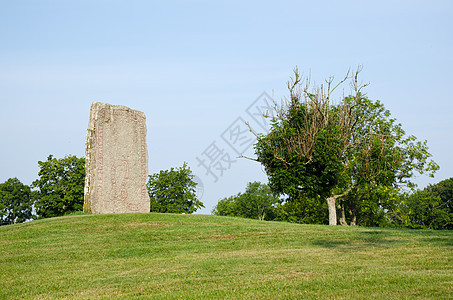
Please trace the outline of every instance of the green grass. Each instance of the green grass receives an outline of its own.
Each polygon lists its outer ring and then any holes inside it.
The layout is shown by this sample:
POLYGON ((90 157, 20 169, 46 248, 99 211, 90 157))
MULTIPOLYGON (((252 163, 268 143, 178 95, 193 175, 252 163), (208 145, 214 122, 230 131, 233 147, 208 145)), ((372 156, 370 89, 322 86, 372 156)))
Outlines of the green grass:
POLYGON ((276 222, 266 222, 237 218, 195 215, 152 214, 95 215, 68 216, 0 227, 0 299, 45 299, 66 298, 70 299, 147 298, 165 299, 180 298, 235 298, 258 299, 329 298, 340 299, 453 298, 453 232, 441 231, 404 230, 293 224, 276 222))

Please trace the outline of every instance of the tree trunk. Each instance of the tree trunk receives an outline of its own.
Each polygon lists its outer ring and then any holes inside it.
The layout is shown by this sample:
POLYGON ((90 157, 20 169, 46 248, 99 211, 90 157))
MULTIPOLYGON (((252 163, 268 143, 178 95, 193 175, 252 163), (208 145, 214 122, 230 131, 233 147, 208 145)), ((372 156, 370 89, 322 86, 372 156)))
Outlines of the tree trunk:
MULTIPOLYGON (((346 195, 350 192, 353 187, 354 186, 350 186, 346 191, 341 194, 336 195, 332 195, 332 196, 327 198, 327 202, 329 214, 329 225, 337 225, 337 218, 336 207, 335 203, 337 199, 346 195)), ((347 225, 346 221, 345 220, 344 210, 342 207, 342 215, 345 225, 347 225)))
POLYGON ((352 212, 354 211, 350 211, 351 217, 351 226, 355 226, 357 225, 356 222, 357 218, 356 213, 356 211, 352 212))
POLYGON ((339 220, 340 225, 344 226, 348 226, 348 225, 346 221, 345 213, 344 204, 341 204, 340 208, 341 208, 340 212, 341 212, 339 220))
POLYGON ((327 202, 329 215, 329 225, 337 225, 337 219, 335 202, 336 198, 337 197, 334 196, 327 198, 327 202))

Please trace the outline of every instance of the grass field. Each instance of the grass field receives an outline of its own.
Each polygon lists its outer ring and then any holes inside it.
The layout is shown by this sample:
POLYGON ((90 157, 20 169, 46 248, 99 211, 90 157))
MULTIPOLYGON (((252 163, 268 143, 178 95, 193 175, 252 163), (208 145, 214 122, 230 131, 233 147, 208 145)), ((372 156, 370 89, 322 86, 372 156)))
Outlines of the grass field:
POLYGON ((266 222, 237 218, 196 215, 152 214, 82 215, 40 220, 27 223, 0 227, 0 299, 41 299, 154 298, 158 299, 195 298, 293 299, 298 298, 393 299, 418 298, 453 299, 453 232, 439 231, 404 230, 294 224, 275 222, 266 222))

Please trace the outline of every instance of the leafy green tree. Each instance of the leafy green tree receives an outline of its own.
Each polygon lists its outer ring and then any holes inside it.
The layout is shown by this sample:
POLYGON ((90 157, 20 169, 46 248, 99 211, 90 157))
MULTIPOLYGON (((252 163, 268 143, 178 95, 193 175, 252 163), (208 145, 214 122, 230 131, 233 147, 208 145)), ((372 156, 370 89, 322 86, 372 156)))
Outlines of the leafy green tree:
POLYGON ((237 200, 237 207, 241 211, 243 216, 247 218, 256 218, 260 220, 273 220, 276 216, 275 209, 275 205, 280 202, 279 198, 275 197, 267 184, 263 184, 259 182, 252 182, 247 185, 245 192, 237 200))
POLYGON ((394 221, 390 216, 394 211, 396 209, 399 197, 399 191, 396 187, 374 184, 363 184, 352 189, 344 198, 340 199, 339 208, 340 206, 340 224, 345 225, 345 220, 350 220, 350 225, 361 225, 371 227, 389 227, 394 226, 394 221))
POLYGON ((40 170, 38 174, 39 178, 32 183, 33 187, 37 188, 35 206, 39 216, 44 218, 60 216, 70 212, 79 211, 83 210, 84 194, 85 168, 85 158, 78 158, 75 156, 69 156, 59 159, 54 158, 52 155, 48 155, 47 161, 38 161, 40 170))
POLYGON ((325 201, 321 201, 318 197, 309 197, 305 195, 300 195, 300 197, 286 201, 282 204, 277 206, 277 211, 278 219, 295 223, 312 224, 326 224, 328 221, 328 217, 327 204, 325 201))
POLYGON ((4 182, 0 184, 0 225, 5 225, 10 224, 21 223, 32 218, 32 209, 33 201, 31 195, 31 190, 29 186, 23 184, 16 178, 11 178, 4 182))
POLYGON ((241 214, 237 213, 237 210, 235 206, 235 201, 236 199, 240 194, 232 196, 228 197, 227 197, 220 200, 218 202, 214 208, 213 207, 212 213, 213 215, 222 216, 238 216, 241 214))
POLYGON ((453 177, 442 181, 434 185, 431 185, 422 190, 419 190, 409 195, 404 195, 399 206, 399 214, 401 217, 402 224, 408 227, 415 228, 442 229, 453 229, 453 177))
POLYGON ((257 182, 252 182, 247 184, 246 191, 230 197, 220 200, 213 211, 213 215, 228 216, 236 216, 264 220, 271 220, 276 218, 276 204, 280 202, 278 198, 272 195, 272 193, 268 185, 257 182))
POLYGON ((151 202, 151 212, 172 213, 193 213, 198 209, 204 207, 203 203, 197 199, 195 191, 197 183, 193 181, 194 175, 185 162, 181 168, 172 168, 169 170, 163 170, 158 173, 149 176, 147 187, 151 202))
POLYGON ((266 168, 270 186, 275 193, 288 196, 288 201, 299 201, 304 197, 326 201, 329 214, 329 224, 337 225, 337 209, 341 225, 356 225, 358 217, 376 217, 377 209, 371 209, 378 207, 380 213, 386 209, 377 202, 378 196, 369 197, 369 191, 378 187, 390 194, 402 186, 414 187, 410 180, 414 171, 431 174, 439 168, 434 162, 428 160, 430 156, 425 142, 418 142, 414 136, 406 137, 403 128, 393 119, 389 118, 390 114, 379 101, 371 101, 362 93, 363 85, 358 84, 358 70, 353 77, 346 76, 337 86, 333 87, 333 79, 327 80, 327 85, 312 89, 308 79, 306 85, 302 85, 302 80, 296 68, 294 79, 287 84, 290 91, 290 100, 276 108, 277 115, 272 122, 270 132, 265 135, 257 135, 258 140, 255 146, 258 161, 266 168), (339 104, 332 104, 330 99, 332 92, 349 78, 352 78, 353 95, 344 98, 339 104))

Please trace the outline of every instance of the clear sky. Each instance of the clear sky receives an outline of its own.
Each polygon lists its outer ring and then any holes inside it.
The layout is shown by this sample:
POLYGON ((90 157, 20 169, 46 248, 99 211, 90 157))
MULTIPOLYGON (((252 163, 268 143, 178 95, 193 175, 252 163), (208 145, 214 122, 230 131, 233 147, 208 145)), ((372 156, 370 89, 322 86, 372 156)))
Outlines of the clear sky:
POLYGON ((85 138, 91 102, 96 101, 122 105, 143 111, 147 115, 149 163, 150 173, 181 166, 185 160, 204 185, 202 200, 206 207, 200 213, 209 213, 219 199, 243 191, 248 181, 266 181, 266 176, 257 162, 237 158, 237 151, 253 157, 252 136, 243 133, 243 119, 258 130, 262 128, 252 112, 266 101, 266 94, 278 101, 288 95, 286 84, 296 66, 319 83, 331 75, 341 79, 349 68, 363 65, 362 80, 371 84, 366 91, 371 99, 381 100, 408 133, 428 142, 433 158, 442 167, 433 180, 421 175, 414 180, 421 187, 452 177, 453 115, 452 81, 453 59, 453 1, 199 1, 31 0, 0 0, 0 183, 15 176, 28 185, 38 177, 38 162, 51 154, 58 158, 71 154, 85 156, 85 138), (211 166, 210 172, 202 165, 211 166))

